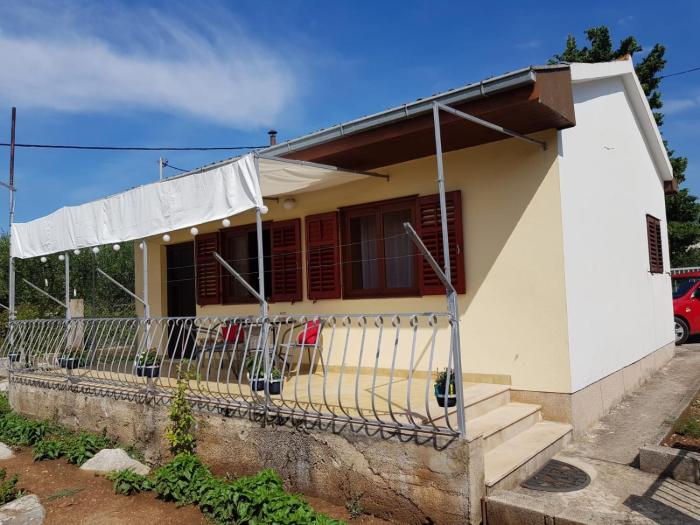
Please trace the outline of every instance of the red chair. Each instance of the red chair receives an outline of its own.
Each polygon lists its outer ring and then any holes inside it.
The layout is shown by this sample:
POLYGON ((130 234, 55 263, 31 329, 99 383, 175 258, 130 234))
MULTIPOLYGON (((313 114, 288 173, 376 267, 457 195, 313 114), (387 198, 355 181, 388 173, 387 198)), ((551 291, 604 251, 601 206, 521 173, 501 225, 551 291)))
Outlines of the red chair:
MULTIPOLYGON (((320 319, 316 319, 301 325, 295 325, 289 330, 301 329, 295 338, 295 342, 279 345, 286 350, 283 359, 283 367, 289 371, 298 369, 302 354, 304 349, 308 350, 309 360, 309 371, 311 372, 314 368, 314 356, 323 364, 322 356, 319 350, 321 335, 322 324, 320 319), (296 350, 299 350, 299 355, 294 359, 290 359, 290 354, 296 350)), ((282 340, 286 340, 286 335, 282 340)))

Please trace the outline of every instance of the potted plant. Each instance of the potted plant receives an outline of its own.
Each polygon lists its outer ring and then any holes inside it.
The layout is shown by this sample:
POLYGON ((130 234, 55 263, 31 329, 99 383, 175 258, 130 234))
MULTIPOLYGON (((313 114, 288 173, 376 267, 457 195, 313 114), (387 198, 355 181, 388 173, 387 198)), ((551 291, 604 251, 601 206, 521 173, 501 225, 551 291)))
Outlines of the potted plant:
POLYGON ((450 377, 449 386, 446 392, 446 387, 448 370, 447 368, 443 371, 439 372, 435 381, 434 390, 439 407, 444 407, 446 402, 448 407, 452 407, 456 405, 456 394, 454 378, 454 371, 450 369, 449 372, 450 377))
POLYGON ((151 378, 159 377, 160 373, 160 366, 158 363, 158 354, 156 349, 150 349, 137 355, 135 363, 136 371, 137 376, 151 378))
POLYGON ((20 361, 21 357, 21 352, 19 351, 11 351, 8 355, 8 361, 11 363, 15 363, 20 361))
MULTIPOLYGON (((253 391, 265 391, 265 372, 263 363, 254 356, 250 356, 247 360, 247 374, 249 382, 253 391)), ((270 395, 277 395, 281 394, 282 386, 282 376, 281 371, 277 368, 273 368, 270 373, 270 376, 268 382, 270 395)))
POLYGON ((70 370, 76 369, 85 365, 85 358, 81 355, 82 353, 81 349, 77 348, 73 348, 64 351, 62 355, 58 359, 58 365, 63 368, 70 370))

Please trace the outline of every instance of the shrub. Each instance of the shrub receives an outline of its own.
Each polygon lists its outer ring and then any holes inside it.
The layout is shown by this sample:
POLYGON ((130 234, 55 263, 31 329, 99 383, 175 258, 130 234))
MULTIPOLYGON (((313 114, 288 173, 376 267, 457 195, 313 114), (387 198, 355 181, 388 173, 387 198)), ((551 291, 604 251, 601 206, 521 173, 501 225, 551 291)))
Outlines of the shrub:
POLYGON ((0 417, 0 441, 10 445, 28 446, 39 442, 47 434, 47 423, 34 421, 12 413, 8 413, 0 417))
POLYGON ((21 491, 16 488, 16 485, 18 481, 18 475, 13 475, 10 479, 6 479, 6 469, 0 469, 0 506, 10 502, 14 500, 21 495, 21 491))
POLYGON ((65 444, 62 440, 54 439, 46 439, 35 443, 33 457, 34 461, 51 460, 57 459, 61 457, 65 454, 65 444))
POLYGON ((183 453, 176 456, 173 460, 159 468, 155 473, 153 480, 153 488, 160 498, 169 501, 175 501, 182 504, 198 503, 203 485, 211 480, 212 476, 210 471, 194 454, 183 453))
POLYGON ((145 476, 136 473, 130 469, 125 469, 119 471, 113 472, 108 475, 108 479, 112 481, 115 493, 125 495, 130 495, 146 491, 151 490, 152 484, 150 480, 145 476))
POLYGON ((95 455, 95 453, 104 448, 110 447, 111 441, 104 436, 98 436, 85 432, 81 432, 76 436, 65 441, 65 455, 68 462, 79 466, 95 455))
POLYGON ((180 376, 177 382, 177 389, 171 405, 169 415, 170 423, 166 430, 166 437, 170 444, 170 450, 174 455, 185 454, 194 454, 196 447, 196 439, 192 433, 192 428, 195 422, 192 412, 192 408, 186 397, 186 393, 188 386, 188 374, 181 374, 179 369, 178 371, 180 376))
POLYGON ((0 394, 0 416, 10 413, 12 410, 7 395, 3 394, 0 394))

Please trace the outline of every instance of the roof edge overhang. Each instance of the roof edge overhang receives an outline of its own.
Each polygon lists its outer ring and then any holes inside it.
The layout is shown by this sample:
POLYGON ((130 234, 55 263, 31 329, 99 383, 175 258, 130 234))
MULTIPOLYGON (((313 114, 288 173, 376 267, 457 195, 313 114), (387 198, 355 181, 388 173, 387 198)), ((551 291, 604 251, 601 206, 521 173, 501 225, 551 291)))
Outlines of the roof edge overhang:
POLYGON ((589 64, 585 63, 570 63, 572 84, 596 81, 611 78, 620 78, 630 101, 633 111, 642 131, 643 136, 651 155, 658 174, 663 182, 673 180, 673 170, 662 137, 647 99, 635 71, 633 62, 631 58, 610 62, 589 64))
MULTIPOLYGON (((449 106, 456 106, 537 83, 537 72, 569 71, 569 64, 555 64, 553 65, 532 66, 487 79, 459 88, 444 92, 380 112, 346 122, 265 148, 260 153, 271 156, 286 156, 354 135, 431 113, 434 101, 449 106)), ((570 119, 570 125, 574 125, 572 109, 570 119)))

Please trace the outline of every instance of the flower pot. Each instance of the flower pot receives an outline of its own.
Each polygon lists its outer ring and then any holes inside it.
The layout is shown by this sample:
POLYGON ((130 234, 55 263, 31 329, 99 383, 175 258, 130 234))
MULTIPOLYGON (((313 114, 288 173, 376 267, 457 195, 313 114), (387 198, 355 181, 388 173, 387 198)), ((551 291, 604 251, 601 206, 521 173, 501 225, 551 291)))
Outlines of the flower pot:
MULTIPOLYGON (((282 386, 282 379, 270 379, 268 385, 269 383, 269 395, 277 395, 281 394, 282 386)), ((265 382, 264 378, 252 379, 248 377, 251 388, 251 390, 258 392, 264 392, 265 388, 265 382)))
POLYGON ((136 365, 136 375, 140 377, 155 378, 160 376, 160 365, 136 365))
POLYGON ((10 353, 9 355, 8 353, 8 358, 9 362, 19 362, 21 357, 21 354, 19 353, 10 353))
POLYGON ((59 366, 66 369, 71 370, 79 368, 81 366, 80 359, 75 357, 59 357, 58 362, 59 366))
POLYGON ((435 385, 434 388, 436 399, 440 407, 445 407, 445 401, 447 401, 447 406, 452 407, 456 405, 457 398, 455 394, 447 394, 447 397, 445 397, 444 385, 435 385))

